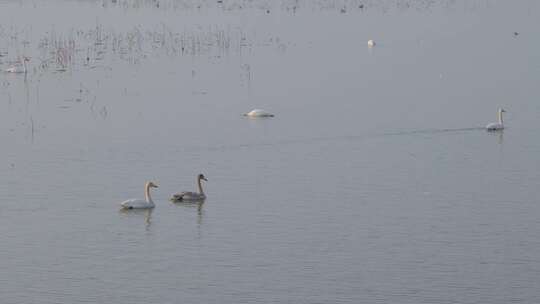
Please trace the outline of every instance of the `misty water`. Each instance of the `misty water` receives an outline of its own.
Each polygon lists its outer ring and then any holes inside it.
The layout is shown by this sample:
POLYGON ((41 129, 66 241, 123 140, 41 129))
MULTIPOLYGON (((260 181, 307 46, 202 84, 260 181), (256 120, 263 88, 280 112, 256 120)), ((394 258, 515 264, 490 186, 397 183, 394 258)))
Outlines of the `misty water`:
POLYGON ((536 303, 540 302, 540 86, 540 5, 539 1, 457 0, 453 1, 401 0, 226 0, 220 1, 154 0, 68 1, 0 0, 0 69, 17 66, 28 57, 26 74, 0 73, 0 303, 536 303), (129 198, 143 198, 144 183, 151 180, 160 186, 151 192, 157 207, 151 211, 122 212, 118 203, 129 198), (204 185, 208 198, 204 204, 168 202, 171 193, 196 189, 196 175, 203 172, 209 180, 204 185), (506 109, 504 132, 485 132, 484 125, 496 121, 499 107, 506 109), (249 119, 240 115, 255 108, 263 108, 277 115, 269 119, 249 119), (374 39, 377 46, 368 48, 367 40, 374 39))

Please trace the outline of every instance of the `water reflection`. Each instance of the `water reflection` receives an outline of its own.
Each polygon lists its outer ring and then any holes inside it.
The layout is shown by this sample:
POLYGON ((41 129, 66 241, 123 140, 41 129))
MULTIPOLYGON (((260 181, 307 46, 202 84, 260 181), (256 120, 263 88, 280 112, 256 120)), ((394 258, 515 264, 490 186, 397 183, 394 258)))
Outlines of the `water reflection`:
POLYGON ((203 200, 204 201, 194 202, 172 202, 174 205, 180 208, 191 209, 191 210, 196 209, 197 211, 196 221, 197 225, 196 229, 197 233, 197 238, 200 239, 202 238, 202 229, 204 214, 204 208, 203 208, 205 201, 203 200))
POLYGON ((502 132, 498 132, 497 136, 498 140, 498 144, 501 145, 503 144, 504 140, 504 131, 500 131, 502 132))
POLYGON ((120 214, 125 216, 136 217, 140 217, 144 216, 145 225, 145 229, 149 231, 151 224, 151 218, 153 210, 154 209, 125 209, 123 208, 119 210, 120 214))
POLYGON ((205 200, 201 201, 191 201, 179 202, 171 202, 176 206, 177 206, 181 208, 192 209, 196 209, 197 211, 197 222, 198 226, 202 225, 202 223, 204 215, 204 210, 203 205, 204 207, 205 200))

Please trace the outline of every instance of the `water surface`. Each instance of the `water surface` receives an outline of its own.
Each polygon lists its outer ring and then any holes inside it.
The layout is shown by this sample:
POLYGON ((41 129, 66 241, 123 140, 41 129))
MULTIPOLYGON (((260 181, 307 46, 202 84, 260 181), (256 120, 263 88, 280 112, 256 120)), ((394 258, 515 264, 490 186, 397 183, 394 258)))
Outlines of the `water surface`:
POLYGON ((0 66, 3 70, 24 56, 30 57, 27 75, 0 74, 0 203, 0 291, 3 303, 65 303, 82 302, 147 303, 533 303, 540 302, 539 174, 540 146, 538 139, 540 63, 540 5, 533 1, 226 1, 4 1, 0 2, 0 66), (119 201, 143 195, 143 184, 151 179, 161 186, 152 193, 157 206, 152 212, 119 212, 119 201), (173 204, 166 200, 175 191, 195 190, 195 176, 202 171, 209 179, 205 204, 173 204), (487 133, 481 128, 495 119, 498 106, 507 109, 505 133, 487 133), (240 115, 254 108, 263 108, 277 114, 273 119, 249 120, 240 115), (377 42, 376 48, 366 48, 369 38, 377 42))

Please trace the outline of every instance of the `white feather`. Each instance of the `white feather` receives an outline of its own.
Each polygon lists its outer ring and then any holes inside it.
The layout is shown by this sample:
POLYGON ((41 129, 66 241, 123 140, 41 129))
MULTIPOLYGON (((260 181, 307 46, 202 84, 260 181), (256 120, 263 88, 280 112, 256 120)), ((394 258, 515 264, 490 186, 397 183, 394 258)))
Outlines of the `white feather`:
POLYGON ((494 123, 490 123, 486 126, 486 130, 489 131, 499 131, 504 129, 503 118, 503 113, 506 112, 504 109, 500 108, 498 111, 498 122, 494 123))
POLYGON ((145 209, 154 208, 155 206, 154 202, 149 202, 145 200, 139 199, 130 199, 121 203, 122 208, 129 209, 145 209))
POLYGON ((151 197, 150 193, 150 189, 151 187, 155 188, 159 187, 152 182, 147 182, 145 185, 145 199, 129 199, 124 201, 120 203, 121 207, 125 209, 150 209, 155 207, 155 205, 151 197))
POLYGON ((253 117, 274 117, 274 114, 272 114, 264 110, 260 109, 255 109, 249 112, 244 114, 244 116, 253 117))

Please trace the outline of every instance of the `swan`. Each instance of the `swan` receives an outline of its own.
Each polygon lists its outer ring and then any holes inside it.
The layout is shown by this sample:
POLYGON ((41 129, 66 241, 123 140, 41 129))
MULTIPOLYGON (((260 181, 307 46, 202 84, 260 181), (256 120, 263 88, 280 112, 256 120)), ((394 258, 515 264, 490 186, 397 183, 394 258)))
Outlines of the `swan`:
POLYGON ((486 126, 487 131, 497 131, 502 130, 504 129, 503 120, 503 113, 507 111, 503 110, 505 109, 499 108, 498 113, 498 123, 491 123, 486 126))
POLYGON ((12 66, 4 70, 5 72, 10 73, 27 73, 27 67, 26 62, 30 61, 31 60, 27 57, 23 57, 25 58, 22 61, 22 68, 19 64, 17 65, 12 66))
POLYGON ((169 199, 174 202, 189 201, 201 201, 206 199, 206 196, 202 188, 201 180, 208 181, 203 174, 199 174, 197 177, 197 181, 199 192, 186 192, 186 191, 175 194, 169 199))
POLYGON ((375 40, 370 39, 367 43, 368 47, 370 47, 370 48, 375 46, 376 45, 374 41, 375 40))
POLYGON ((264 110, 259 109, 255 109, 251 111, 243 114, 245 116, 254 118, 257 117, 274 117, 274 114, 272 114, 264 110))
POLYGON ((130 199, 125 201, 120 204, 122 208, 127 209, 150 209, 155 207, 155 205, 150 195, 150 188, 158 188, 158 186, 152 182, 147 182, 145 185, 145 200, 139 199, 130 199))

